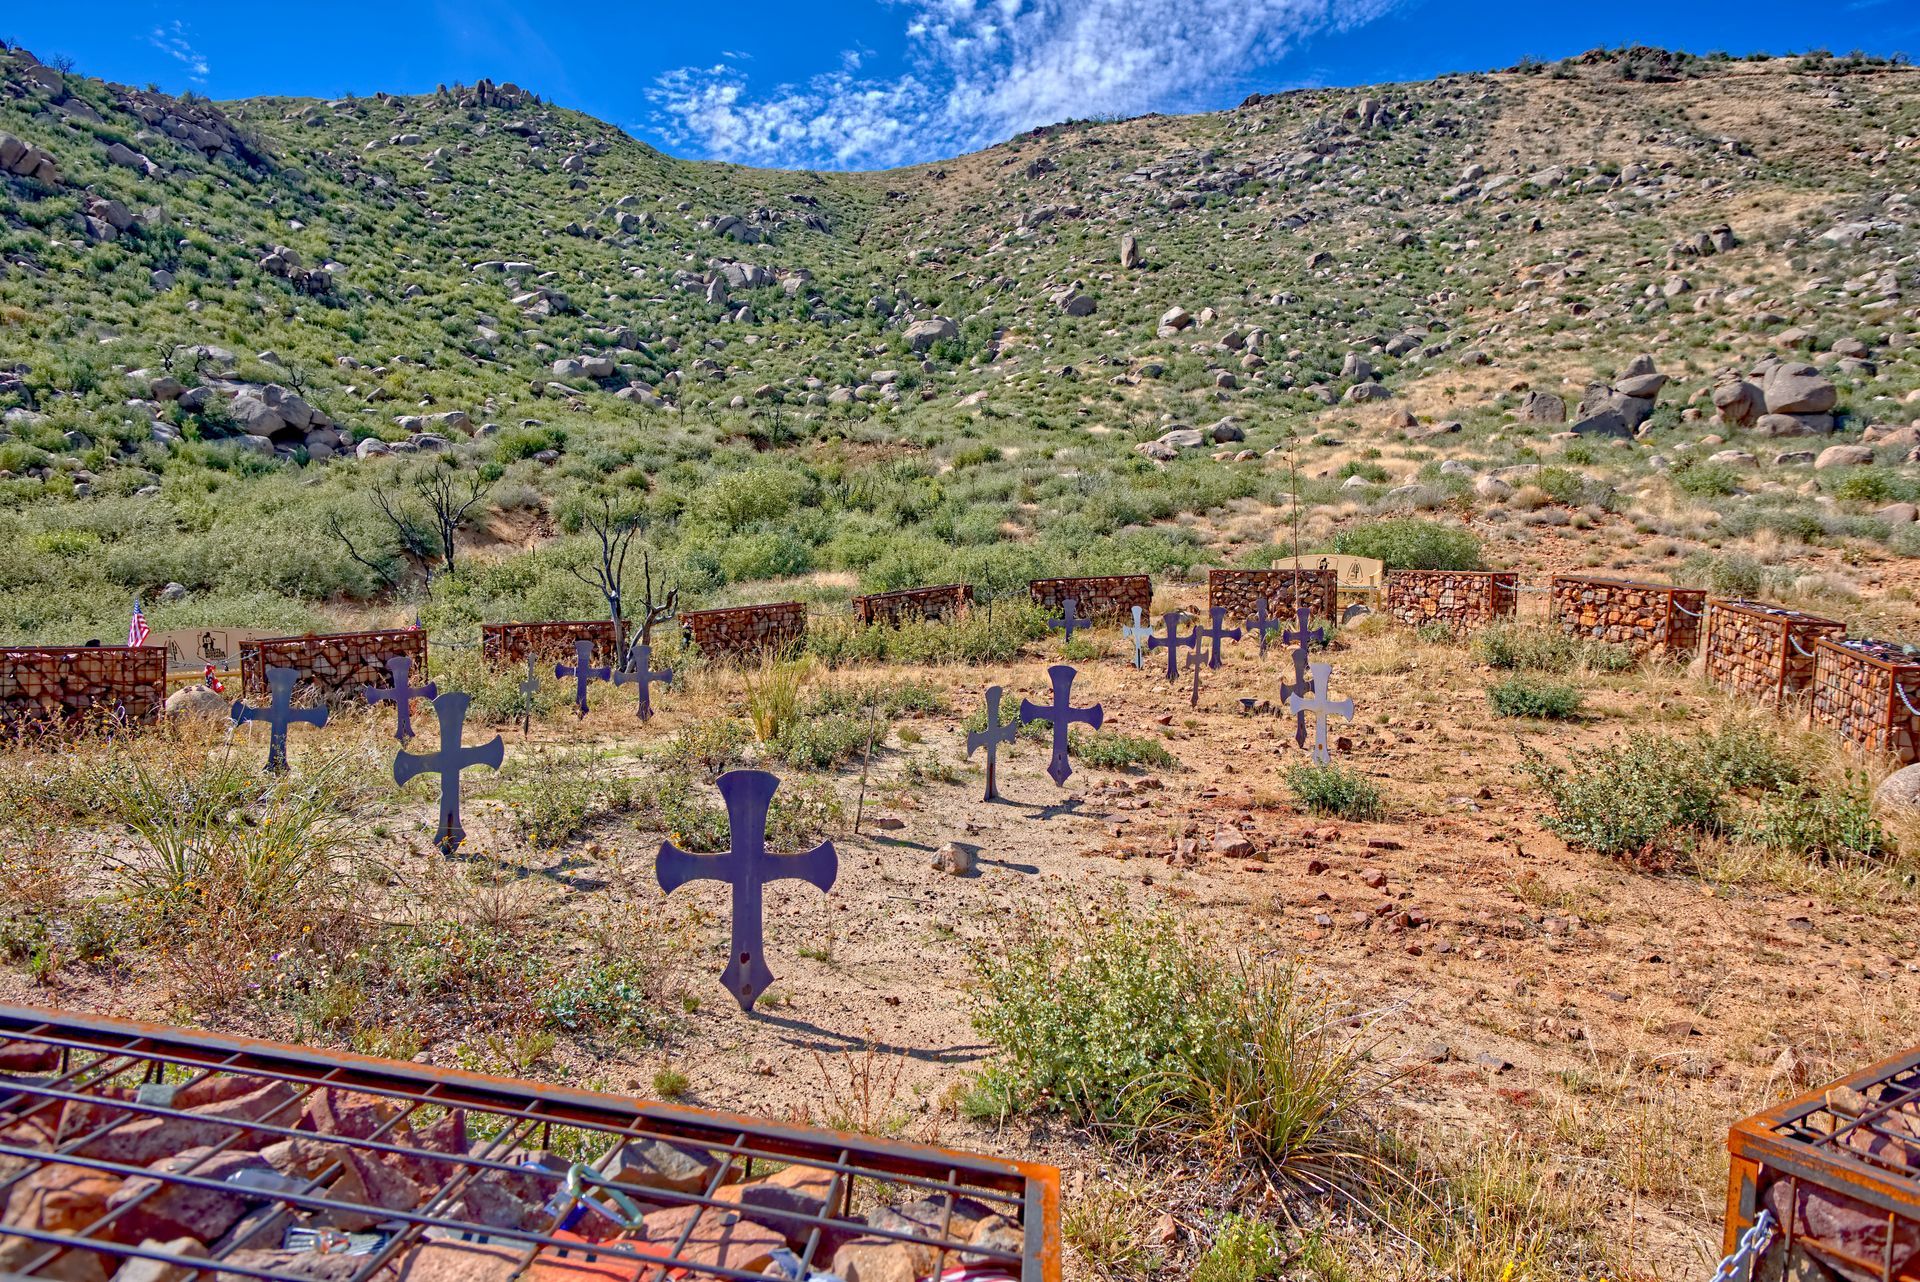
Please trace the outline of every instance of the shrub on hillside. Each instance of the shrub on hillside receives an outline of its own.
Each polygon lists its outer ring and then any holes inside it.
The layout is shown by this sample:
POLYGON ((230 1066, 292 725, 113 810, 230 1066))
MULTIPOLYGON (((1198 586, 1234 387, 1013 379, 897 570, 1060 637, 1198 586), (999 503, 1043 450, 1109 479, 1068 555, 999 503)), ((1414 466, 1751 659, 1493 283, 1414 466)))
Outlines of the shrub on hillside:
POLYGON ((1355 771, 1337 764, 1293 766, 1286 774, 1286 783, 1296 800, 1311 813, 1357 820, 1378 819, 1385 811, 1384 799, 1378 787, 1355 771))
POLYGON ((1567 719, 1577 716, 1583 704, 1583 696, 1578 689, 1565 683, 1546 681, 1535 677, 1513 676, 1499 682, 1489 688, 1489 702, 1494 713, 1500 717, 1543 719, 1567 719))
POLYGON ((1445 570, 1481 568, 1481 541, 1471 532, 1458 526, 1416 518, 1394 518, 1366 523, 1340 532, 1334 539, 1333 549, 1336 553, 1379 559, 1387 569, 1420 569, 1445 570))

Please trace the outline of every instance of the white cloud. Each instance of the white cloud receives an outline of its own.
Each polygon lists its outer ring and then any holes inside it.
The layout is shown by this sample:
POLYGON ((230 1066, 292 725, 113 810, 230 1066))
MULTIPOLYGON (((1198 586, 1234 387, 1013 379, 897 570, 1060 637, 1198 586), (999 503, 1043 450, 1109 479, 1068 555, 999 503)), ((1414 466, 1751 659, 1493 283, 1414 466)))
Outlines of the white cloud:
POLYGON ((182 21, 176 20, 165 26, 154 28, 149 35, 150 44, 182 64, 190 80, 203 85, 210 73, 210 64, 192 45, 187 38, 182 21))
POLYGON ((659 77, 649 95, 667 139, 724 159, 771 165, 889 165, 923 160, 991 144, 1026 129, 1073 118, 1126 116, 1214 104, 1243 88, 1243 76, 1284 56, 1306 37, 1353 28, 1386 13, 1396 0, 893 0, 908 13, 903 27, 909 71, 890 80, 860 76, 860 58, 843 55, 840 69, 755 94, 734 60, 704 68, 681 68, 659 77))

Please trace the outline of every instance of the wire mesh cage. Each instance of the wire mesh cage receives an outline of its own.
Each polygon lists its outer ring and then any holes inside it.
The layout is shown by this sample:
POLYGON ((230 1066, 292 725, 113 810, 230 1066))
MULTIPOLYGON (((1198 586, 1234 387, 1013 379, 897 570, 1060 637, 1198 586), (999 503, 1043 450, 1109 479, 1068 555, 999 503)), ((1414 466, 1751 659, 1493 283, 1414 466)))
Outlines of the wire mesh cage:
POLYGON ((1728 1252, 1764 1211, 1778 1225, 1770 1245, 1753 1271, 1754 1278, 1793 1278, 1800 1282, 1896 1282, 1920 1278, 1920 1048, 1916 1048, 1736 1124, 1729 1135, 1730 1167, 1726 1237, 1728 1252))
POLYGON ((380 1282, 654 1282, 661 1279, 824 1279, 864 1276, 1056 1282, 1060 1275, 1058 1170, 1047 1166, 444 1069, 91 1016, 0 1006, 0 1277, 103 1280, 120 1276, 380 1282))

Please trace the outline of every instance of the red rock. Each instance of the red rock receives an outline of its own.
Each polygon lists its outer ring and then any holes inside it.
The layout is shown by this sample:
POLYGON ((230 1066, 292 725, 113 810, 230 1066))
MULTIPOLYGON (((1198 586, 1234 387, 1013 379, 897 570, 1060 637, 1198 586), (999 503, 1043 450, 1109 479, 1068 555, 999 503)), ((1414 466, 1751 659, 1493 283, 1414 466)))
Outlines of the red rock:
POLYGON ((724 1187, 715 1194, 715 1200, 737 1205, 756 1222, 784 1233, 791 1244, 804 1245, 805 1239, 815 1226, 795 1217, 816 1217, 823 1214, 834 1191, 835 1173, 816 1167, 794 1164, 765 1179, 724 1187))
POLYGON ((763 1271, 772 1260, 772 1252, 788 1244, 783 1234, 732 1213, 697 1207, 683 1207, 649 1214, 643 1219, 644 1229, 649 1241, 670 1246, 679 1242, 682 1232, 688 1237, 678 1256, 689 1264, 715 1266, 749 1272, 763 1271))

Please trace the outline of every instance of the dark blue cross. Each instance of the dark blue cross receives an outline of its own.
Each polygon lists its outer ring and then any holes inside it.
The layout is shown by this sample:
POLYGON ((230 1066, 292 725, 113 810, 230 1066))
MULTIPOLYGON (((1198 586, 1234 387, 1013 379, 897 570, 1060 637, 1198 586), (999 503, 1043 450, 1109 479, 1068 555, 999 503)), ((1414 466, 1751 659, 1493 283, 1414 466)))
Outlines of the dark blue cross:
POLYGON ((1063 786, 1072 772, 1068 760, 1068 730, 1072 723, 1084 723, 1096 729, 1103 724, 1103 708, 1097 704, 1085 709, 1076 709, 1070 706, 1071 688, 1076 672, 1070 665, 1053 665, 1048 669, 1054 697, 1052 705, 1036 705, 1028 700, 1022 699, 1020 714, 1021 722, 1046 721, 1052 724, 1052 753, 1047 772, 1057 785, 1063 786))
POLYGON ((1178 648, 1186 647, 1195 649, 1197 657, 1198 626, 1193 633, 1183 637, 1179 635, 1179 628, 1187 616, 1177 610, 1164 616, 1163 621, 1166 631, 1166 637, 1156 636, 1150 637, 1147 642, 1148 649, 1165 648, 1167 652, 1167 678, 1175 681, 1181 673, 1178 664, 1178 648))
MULTIPOLYGON (((1282 634, 1282 641, 1293 648, 1292 653, 1294 672, 1291 682, 1282 682, 1281 692, 1291 708, 1294 697, 1305 697, 1312 689, 1310 674, 1311 663, 1310 644, 1326 640, 1323 629, 1311 627, 1310 605, 1303 599, 1296 597, 1295 626, 1282 634)), ((1307 714, 1295 708, 1295 738, 1298 745, 1304 747, 1307 739, 1307 714)))
POLYGON ((1212 607, 1210 611, 1211 626, 1207 627, 1195 626, 1195 640, 1205 639, 1210 640, 1210 655, 1206 666, 1216 670, 1222 665, 1222 639, 1239 640, 1242 635, 1240 629, 1230 629, 1223 626, 1227 611, 1224 607, 1212 607))
POLYGON ((438 825, 434 841, 443 854, 451 856, 466 836, 460 819, 461 771, 482 764, 497 771, 504 761, 504 741, 498 734, 489 742, 471 747, 463 747, 464 719, 470 706, 470 696, 463 692, 451 691, 432 700, 442 742, 438 752, 430 754, 397 753, 392 773, 396 784, 402 786, 421 774, 436 774, 440 777, 438 825))
POLYGON ((671 685, 675 676, 672 669, 650 670, 651 645, 637 642, 630 648, 626 666, 612 677, 616 687, 629 684, 638 684, 637 716, 642 721, 650 719, 653 714, 650 696, 650 686, 655 683, 671 685))
POLYGON ((587 692, 590 681, 596 679, 604 681, 611 677, 612 672, 609 668, 592 666, 591 659, 593 644, 591 640, 583 638, 575 641, 575 663, 571 666, 557 664, 554 669, 556 678, 574 677, 576 686, 576 704, 579 716, 584 719, 588 711, 587 692))
POLYGON ((267 670, 267 683, 271 693, 268 706, 264 709, 252 707, 239 700, 232 705, 229 718, 236 727, 252 721, 264 721, 270 726, 270 746, 266 769, 275 772, 285 772, 288 768, 286 748, 288 726, 293 723, 305 723, 317 728, 326 725, 329 711, 325 705, 296 710, 292 705, 292 695, 300 674, 292 668, 274 667, 267 670))
POLYGON ((1071 641, 1076 628, 1089 627, 1089 623, 1078 615, 1076 599, 1068 596, 1062 603, 1062 617, 1050 620, 1048 625, 1050 629, 1060 629, 1064 631, 1064 640, 1071 641))
POLYGON ((384 689, 372 686, 362 686, 363 696, 370 705, 389 700, 396 704, 397 722, 395 738, 403 743, 411 739, 414 733, 411 721, 411 704, 414 698, 424 698, 431 702, 438 694, 437 683, 430 681, 423 686, 413 686, 410 681, 412 662, 410 657, 402 655, 389 658, 384 665, 392 676, 392 687, 384 689))
POLYGON ((1003 743, 1011 744, 1017 738, 1019 727, 1015 722, 1002 723, 1000 716, 1002 687, 992 686, 985 691, 986 713, 986 725, 983 731, 966 733, 966 755, 970 757, 976 749, 984 747, 986 752, 986 788, 983 800, 991 802, 999 799, 997 788, 997 747, 1003 743))
POLYGON ((690 854, 663 840, 657 856, 656 873, 659 884, 666 894, 693 880, 713 880, 728 883, 732 889, 731 958, 722 973, 723 981, 745 1012, 775 980, 763 959, 763 884, 781 879, 802 880, 825 892, 831 889, 837 877, 837 855, 830 840, 801 855, 778 855, 765 849, 768 810, 780 780, 767 771, 735 770, 721 775, 717 782, 729 818, 731 851, 721 854, 690 854))
POLYGON ((1267 598, 1263 595, 1257 599, 1256 612, 1246 618, 1245 622, 1257 638, 1261 657, 1267 654, 1269 634, 1280 629, 1282 625, 1280 620, 1269 613, 1267 598))
POLYGON ((531 714, 536 705, 541 683, 540 677, 536 667, 538 661, 537 656, 530 652, 526 655, 527 669, 527 678, 519 686, 519 690, 527 698, 523 710, 523 735, 529 734, 531 714))

